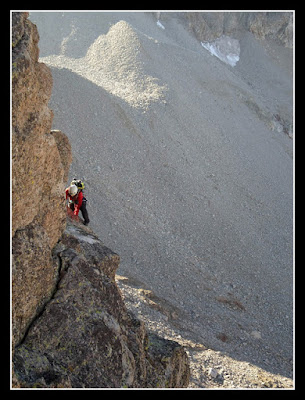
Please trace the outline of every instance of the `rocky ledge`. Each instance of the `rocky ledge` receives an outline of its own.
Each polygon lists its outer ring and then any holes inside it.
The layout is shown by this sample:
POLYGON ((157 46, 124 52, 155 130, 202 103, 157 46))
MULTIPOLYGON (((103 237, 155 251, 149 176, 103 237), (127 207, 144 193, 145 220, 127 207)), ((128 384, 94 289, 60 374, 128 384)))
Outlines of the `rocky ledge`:
POLYGON ((119 265, 119 256, 106 247, 90 229, 77 222, 68 220, 64 234, 53 249, 53 261, 57 271, 57 283, 52 297, 31 325, 23 340, 15 349, 13 362, 15 375, 20 387, 47 387, 54 388, 67 387, 80 388, 123 387, 144 388, 167 387, 188 387, 190 373, 188 357, 184 349, 178 343, 163 339, 147 332, 143 322, 134 318, 127 310, 115 281, 115 272, 119 265))

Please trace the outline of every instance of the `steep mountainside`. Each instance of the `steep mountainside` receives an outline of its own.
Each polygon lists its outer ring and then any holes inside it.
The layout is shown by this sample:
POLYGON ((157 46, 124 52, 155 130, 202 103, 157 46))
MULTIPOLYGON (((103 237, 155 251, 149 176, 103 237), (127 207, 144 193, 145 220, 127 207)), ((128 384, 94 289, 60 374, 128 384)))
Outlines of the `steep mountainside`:
POLYGON ((79 221, 66 221, 66 214, 64 192, 72 157, 69 139, 60 131, 51 129, 53 114, 48 105, 52 89, 52 77, 49 68, 38 61, 38 32, 36 26, 28 20, 28 13, 12 12, 12 19, 12 300, 12 317, 13 387, 30 388, 51 388, 156 387, 187 387, 189 382, 189 363, 187 354, 179 344, 147 333, 145 325, 128 312, 115 281, 115 273, 120 261, 119 256, 105 246, 94 233, 79 221))
POLYGON ((52 76, 47 66, 38 62, 38 34, 37 29, 27 18, 26 13, 13 13, 12 60, 12 221, 12 238, 13 261, 12 267, 13 285, 13 343, 19 343, 31 321, 52 293, 56 278, 56 272, 52 262, 51 251, 65 229, 64 189, 72 159, 70 143, 65 135, 59 131, 51 131, 53 115, 47 104, 51 95, 52 85, 52 76))
POLYGON ((291 385, 293 361, 293 80, 292 13, 199 13, 91 12, 32 12, 29 18, 37 24, 40 34, 40 60, 48 65, 52 72, 54 84, 50 105, 54 112, 53 128, 62 129, 70 139, 73 155, 69 178, 78 177, 85 180, 90 224, 101 240, 122 257, 117 273, 124 277, 118 282, 129 306, 157 332, 168 338, 173 331, 181 343, 191 341, 197 350, 192 357, 196 380, 192 384, 202 388, 211 383, 223 387, 250 386, 249 364, 281 379, 269 378, 280 385, 291 385), (226 358, 225 365, 239 365, 234 371, 243 371, 244 378, 239 381, 233 373, 223 374, 223 380, 211 380, 206 365, 214 367, 202 345, 226 358), (143 306, 143 302, 156 303, 155 308, 143 306), (142 293, 153 293, 151 298, 142 293))

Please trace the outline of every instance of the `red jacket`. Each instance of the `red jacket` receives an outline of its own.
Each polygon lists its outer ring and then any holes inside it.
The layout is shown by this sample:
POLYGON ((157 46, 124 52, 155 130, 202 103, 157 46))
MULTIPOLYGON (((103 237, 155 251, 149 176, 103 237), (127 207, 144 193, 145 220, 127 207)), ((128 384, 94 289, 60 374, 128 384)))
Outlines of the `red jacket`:
POLYGON ((65 191, 66 197, 67 200, 68 198, 72 201, 74 205, 74 210, 73 214, 77 216, 78 216, 80 208, 82 205, 83 199, 83 195, 82 191, 79 191, 75 196, 71 196, 68 191, 69 189, 68 187, 65 191))

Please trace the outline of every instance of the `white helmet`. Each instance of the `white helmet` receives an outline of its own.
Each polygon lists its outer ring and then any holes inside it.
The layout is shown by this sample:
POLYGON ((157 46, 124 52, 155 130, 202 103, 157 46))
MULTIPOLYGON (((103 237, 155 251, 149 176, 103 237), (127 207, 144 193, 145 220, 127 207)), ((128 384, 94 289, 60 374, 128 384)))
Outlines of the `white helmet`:
POLYGON ((69 191, 68 189, 70 195, 73 196, 75 196, 77 194, 78 190, 77 186, 73 184, 69 187, 69 191))

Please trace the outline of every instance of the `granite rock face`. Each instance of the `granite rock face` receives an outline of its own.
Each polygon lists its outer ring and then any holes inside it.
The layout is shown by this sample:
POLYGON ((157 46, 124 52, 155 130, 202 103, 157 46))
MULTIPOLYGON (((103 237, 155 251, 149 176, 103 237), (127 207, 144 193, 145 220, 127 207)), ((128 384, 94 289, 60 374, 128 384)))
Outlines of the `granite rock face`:
POLYGON ((54 279, 56 275, 51 255, 51 251, 65 229, 64 187, 72 159, 70 144, 67 137, 60 131, 51 131, 53 114, 48 105, 52 89, 52 76, 48 67, 38 61, 39 52, 38 45, 39 36, 36 26, 27 19, 28 13, 14 13, 12 15, 12 150, 12 276, 13 344, 18 343, 21 339, 32 320, 39 311, 54 289, 54 279))
POLYGON ((91 230, 77 223, 68 221, 66 230, 53 251, 54 264, 57 264, 57 281, 56 290, 40 316, 32 325, 21 345, 16 347, 14 357, 15 372, 21 387, 83 387, 87 388, 108 387, 187 387, 189 380, 189 364, 187 355, 183 348, 176 343, 148 334, 143 323, 129 314, 114 279, 115 272, 119 264, 119 256, 103 245, 91 230))

